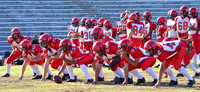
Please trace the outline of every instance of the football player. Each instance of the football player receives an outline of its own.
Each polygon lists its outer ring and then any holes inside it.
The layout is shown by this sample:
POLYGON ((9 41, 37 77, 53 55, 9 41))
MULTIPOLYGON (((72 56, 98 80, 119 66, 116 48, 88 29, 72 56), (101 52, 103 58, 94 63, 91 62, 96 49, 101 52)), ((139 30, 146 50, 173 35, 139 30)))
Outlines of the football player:
POLYGON ((165 37, 166 37, 167 29, 167 25, 165 24, 166 22, 166 18, 162 16, 161 16, 157 18, 158 24, 159 25, 157 30, 157 34, 156 32, 157 36, 158 42, 162 42, 165 37))
MULTIPOLYGON (((120 40, 125 39, 123 38, 127 38, 126 31, 126 25, 121 23, 120 21, 116 23, 117 31, 117 35, 119 35, 120 40)), ((120 18, 120 20, 127 14, 125 13, 121 13, 120 18)))
POLYGON ((104 25, 103 23, 104 29, 104 34, 114 39, 116 39, 117 33, 117 28, 112 27, 112 23, 108 20, 104 21, 104 25))

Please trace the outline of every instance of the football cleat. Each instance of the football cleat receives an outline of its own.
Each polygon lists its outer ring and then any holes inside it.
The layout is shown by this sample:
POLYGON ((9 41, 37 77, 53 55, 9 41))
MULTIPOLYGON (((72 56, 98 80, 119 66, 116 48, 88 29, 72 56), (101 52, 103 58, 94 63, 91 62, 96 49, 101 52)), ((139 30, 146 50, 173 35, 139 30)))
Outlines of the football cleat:
POLYGON ((94 82, 93 81, 93 79, 89 79, 84 83, 87 84, 94 82))
POLYGON ((133 84, 136 85, 140 85, 141 83, 145 83, 146 82, 144 76, 143 79, 137 79, 139 80, 135 83, 133 84))
POLYGON ((176 80, 177 81, 171 80, 169 84, 166 85, 169 86, 173 86, 178 84, 178 81, 176 80))
POLYGON ((154 80, 151 84, 151 86, 154 86, 157 82, 159 80, 155 79, 154 80))
POLYGON ((42 77, 42 75, 37 75, 31 79, 34 79, 32 80, 37 79, 41 79, 42 77))
POLYGON ((53 75, 50 75, 50 73, 46 79, 48 80, 52 80, 53 79, 53 75))
POLYGON ((133 84, 133 79, 132 78, 128 78, 128 84, 133 84))
POLYGON ((186 87, 191 87, 196 83, 194 79, 193 80, 189 80, 188 85, 187 83, 186 87))
POLYGON ((10 74, 6 73, 6 74, 1 77, 10 77, 10 74))
POLYGON ((200 73, 194 73, 196 74, 192 77, 194 78, 198 78, 200 75, 200 73))
POLYGON ((100 77, 99 76, 97 81, 104 81, 104 77, 102 78, 100 77))

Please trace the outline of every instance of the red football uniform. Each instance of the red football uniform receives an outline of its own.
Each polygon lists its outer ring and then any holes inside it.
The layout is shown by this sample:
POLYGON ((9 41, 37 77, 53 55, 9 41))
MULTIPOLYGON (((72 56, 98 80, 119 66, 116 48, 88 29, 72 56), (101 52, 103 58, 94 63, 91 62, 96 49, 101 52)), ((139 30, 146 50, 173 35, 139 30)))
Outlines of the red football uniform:
MULTIPOLYGON (((200 52, 200 31, 195 31, 191 30, 187 33, 189 34, 189 38, 192 38, 193 41, 192 44, 194 47, 196 51, 197 56, 200 52)), ((190 18, 190 25, 194 28, 200 28, 200 18, 196 17, 198 18, 190 18)))
MULTIPOLYGON (((52 44, 51 45, 51 49, 47 49, 45 48, 43 49, 43 53, 47 54, 49 56, 53 56, 57 55, 57 51, 59 48, 60 39, 56 38, 54 38, 52 44)), ((63 62, 63 60, 61 59, 57 59, 59 60, 52 60, 51 65, 52 68, 55 69, 56 69, 60 66, 62 66, 63 62)))
POLYGON ((93 28, 88 28, 90 29, 86 29, 82 30, 80 34, 83 36, 84 44, 82 42, 80 45, 81 49, 83 49, 83 44, 84 46, 86 51, 92 51, 91 48, 92 50, 93 40, 91 33, 92 29, 93 28))
MULTIPOLYGON (((64 53, 65 57, 66 58, 70 60, 78 60, 78 64, 79 66, 83 64, 88 65, 86 64, 91 64, 94 60, 94 55, 88 52, 84 52, 83 50, 78 47, 74 46, 73 45, 71 49, 67 54, 66 52, 64 53)), ((67 63, 67 65, 72 65, 69 63, 67 63)), ((65 62, 67 62, 66 60, 65 62)))
MULTIPOLYGON (((22 57, 25 58, 37 58, 35 57, 39 54, 42 54, 43 52, 43 51, 39 45, 37 44, 33 44, 31 48, 31 53, 25 52, 22 53, 22 57)), ((41 61, 37 61, 38 64, 41 65, 45 62, 45 60, 43 57, 41 61)), ((35 65, 36 62, 31 62, 30 60, 29 65, 35 65)))
POLYGON ((168 42, 156 43, 156 50, 153 52, 156 54, 157 58, 160 62, 166 61, 165 65, 165 69, 166 69, 171 65, 173 65, 176 70, 179 70, 181 67, 181 63, 184 58, 186 52, 186 48, 185 44, 179 41, 172 41, 168 42))
MULTIPOLYGON (((156 28, 156 24, 155 23, 151 21, 147 23, 144 21, 143 21, 145 32, 147 35, 150 31, 151 30, 155 30, 156 28)), ((153 32, 152 35, 151 34, 148 38, 147 36, 147 41, 149 40, 153 40, 152 39, 153 32)), ((141 43, 141 46, 139 47, 143 48, 145 43, 141 43)))
POLYGON ((111 28, 108 30, 104 29, 104 34, 112 38, 116 38, 117 34, 117 28, 111 28))
POLYGON ((175 29, 175 21, 171 20, 173 19, 168 19, 167 22, 168 36, 169 37, 173 38, 174 40, 178 40, 177 30, 176 32, 175 29))
MULTIPOLYGON (((113 38, 108 37, 110 36, 103 35, 98 41, 102 41, 104 43, 111 41, 114 41, 113 38)), ((94 40, 96 41, 98 40, 94 40)))
MULTIPOLYGON (((126 31, 126 25, 121 23, 122 22, 117 22, 116 25, 118 31, 126 31)), ((120 34, 119 36, 120 40, 121 40, 128 37, 127 36, 126 34, 120 34)))
POLYGON ((190 18, 188 17, 182 18, 181 16, 177 16, 175 19, 175 31, 177 31, 180 38, 181 38, 185 37, 188 33, 187 31, 190 18))
POLYGON ((131 34, 130 33, 132 29, 133 33, 130 38, 130 39, 132 42, 134 48, 135 46, 138 47, 141 45, 142 37, 144 26, 145 25, 141 22, 137 21, 130 21, 126 24, 127 30, 127 34, 131 34))
POLYGON ((13 47, 13 51, 14 49, 15 53, 11 53, 11 54, 7 59, 7 64, 13 63, 11 62, 16 59, 18 57, 22 55, 22 52, 20 48, 20 42, 21 42, 26 39, 30 41, 31 41, 31 38, 27 36, 18 36, 20 37, 20 41, 18 42, 15 41, 12 37, 13 36, 9 36, 8 39, 8 43, 10 43, 13 47))
POLYGON ((165 25, 160 25, 157 31, 162 33, 158 36, 157 35, 158 42, 162 42, 165 37, 167 30, 167 25, 163 24, 165 25))
MULTIPOLYGON (((68 28, 69 33, 68 34, 68 35, 72 33, 78 33, 79 26, 75 27, 72 25, 71 24, 68 28)), ((76 38, 71 38, 71 42, 77 46, 79 46, 79 39, 75 37, 76 38)))
MULTIPOLYGON (((101 56, 103 57, 96 56, 97 59, 99 63, 103 64, 105 60, 106 61, 107 61, 108 64, 110 64, 110 61, 111 63, 116 56, 116 54, 118 50, 118 44, 114 42, 110 41, 111 42, 106 42, 105 45, 105 51, 106 55, 101 56)), ((124 64, 123 62, 125 62, 121 60, 113 69, 112 67, 112 71, 115 71, 119 65, 120 68, 123 68, 124 64)))
POLYGON ((145 52, 145 50, 141 48, 137 47, 134 47, 129 50, 129 55, 127 56, 131 59, 135 60, 136 59, 140 59, 139 62, 140 63, 136 66, 131 65, 125 58, 121 58, 126 62, 124 63, 128 63, 129 65, 128 71, 132 71, 133 69, 140 68, 144 71, 145 70, 149 67, 151 67, 155 64, 156 60, 156 58, 154 57, 149 58, 145 52))

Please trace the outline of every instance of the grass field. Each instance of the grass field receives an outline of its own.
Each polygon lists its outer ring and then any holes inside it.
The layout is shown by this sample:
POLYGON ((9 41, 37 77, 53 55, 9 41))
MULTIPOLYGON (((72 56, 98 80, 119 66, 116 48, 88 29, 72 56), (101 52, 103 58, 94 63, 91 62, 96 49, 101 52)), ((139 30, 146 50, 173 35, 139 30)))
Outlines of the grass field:
MULTIPOLYGON (((87 91, 98 92, 102 91, 109 92, 119 92, 124 91, 129 92, 136 91, 140 92, 155 91, 167 91, 172 92, 177 91, 175 92, 189 91, 193 91, 200 92, 200 78, 194 79, 196 80, 196 84, 191 88, 185 88, 185 86, 188 81, 186 77, 181 78, 177 78, 179 83, 178 86, 170 87, 164 86, 170 81, 169 77, 162 80, 162 87, 159 89, 154 89, 149 83, 153 81, 153 80, 148 74, 144 72, 139 69, 138 71, 145 77, 146 81, 146 83, 139 86, 135 86, 131 84, 127 86, 115 85, 109 81, 113 79, 114 78, 114 74, 106 68, 104 68, 103 73, 104 71, 105 81, 103 82, 98 82, 98 84, 97 85, 93 85, 89 84, 87 85, 83 83, 87 80, 80 68, 74 68, 74 71, 77 76, 78 80, 78 82, 74 83, 70 83, 64 82, 61 84, 57 84, 53 81, 48 80, 44 82, 40 82, 40 80, 31 80, 33 74, 31 68, 28 66, 26 71, 25 72, 24 77, 22 81, 18 81, 17 79, 20 74, 21 68, 21 66, 12 66, 11 71, 11 77, 7 78, 4 78, 0 77, 0 92, 66 92, 70 91, 83 92, 87 91)), ((6 73, 6 67, 4 66, 0 66, 0 74, 1 76, 6 73)), ((89 72, 92 78, 94 78, 94 73, 92 69, 93 68, 89 68, 89 72)), ((192 69, 187 69, 192 76, 195 74, 190 70, 192 69)), ((133 81, 136 83, 137 79, 136 77, 132 75, 133 77, 133 81)), ((157 75, 158 73, 158 68, 153 68, 157 75)), ((53 74, 57 74, 58 72, 59 71, 53 70, 52 71, 53 74)), ((41 67, 39 67, 42 73, 43 73, 43 71, 41 67)), ((177 71, 174 71, 175 74, 177 74, 177 71)), ((200 71, 200 69, 197 70, 200 71)))

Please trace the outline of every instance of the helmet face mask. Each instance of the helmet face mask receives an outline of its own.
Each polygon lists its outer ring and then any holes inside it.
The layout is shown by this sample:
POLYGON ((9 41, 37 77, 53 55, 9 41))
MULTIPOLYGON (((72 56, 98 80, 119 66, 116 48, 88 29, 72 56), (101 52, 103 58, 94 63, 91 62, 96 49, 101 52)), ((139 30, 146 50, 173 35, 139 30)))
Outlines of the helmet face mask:
POLYGON ((92 26, 92 22, 85 22, 85 25, 89 28, 93 27, 92 26))
POLYGON ((148 50, 146 50, 147 55, 152 57, 154 55, 153 46, 152 49, 148 50))
POLYGON ((189 15, 190 17, 195 18, 196 18, 196 14, 192 12, 190 12, 189 15))
POLYGON ((169 17, 170 19, 174 20, 177 15, 176 14, 173 14, 169 15, 169 17))
POLYGON ((48 48, 47 41, 41 41, 39 42, 42 47, 47 48, 48 48))
POLYGON ((60 45, 60 47, 61 51, 66 52, 67 52, 67 47, 64 45, 60 45))
POLYGON ((72 24, 74 27, 78 26, 78 22, 72 22, 72 24))
POLYGON ((182 11, 184 17, 187 17, 188 15, 188 11, 184 11, 186 10, 182 11))
POLYGON ((144 20, 146 21, 150 21, 150 15, 147 15, 143 16, 144 20))
POLYGON ((16 40, 19 38, 19 34, 17 33, 13 33, 12 36, 13 39, 16 40))
POLYGON ((99 37, 98 33, 93 33, 92 35, 94 39, 94 40, 98 40, 98 35, 99 37))
POLYGON ((81 21, 81 26, 85 26, 85 21, 81 21))

